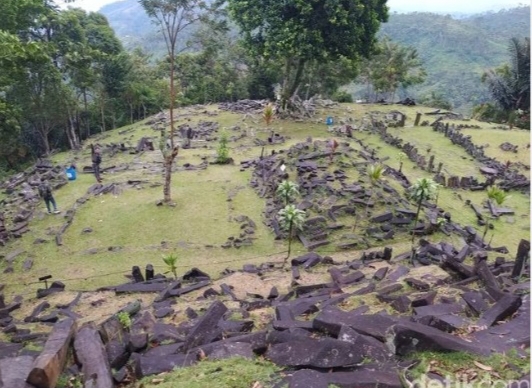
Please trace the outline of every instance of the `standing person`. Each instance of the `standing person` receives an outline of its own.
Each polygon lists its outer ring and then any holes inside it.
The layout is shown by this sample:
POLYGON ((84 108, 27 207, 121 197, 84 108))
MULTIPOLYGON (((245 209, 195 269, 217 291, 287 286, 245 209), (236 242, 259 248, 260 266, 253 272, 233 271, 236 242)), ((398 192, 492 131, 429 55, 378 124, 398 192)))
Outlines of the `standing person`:
POLYGON ((56 202, 53 196, 51 187, 47 181, 43 179, 42 179, 38 188, 38 191, 41 198, 44 199, 48 212, 48 214, 52 214, 51 205, 53 206, 53 213, 56 214, 60 213, 60 212, 57 208, 56 202))
POLYGON ((92 166, 94 174, 99 184, 102 180, 100 176, 101 151, 100 150, 99 146, 93 147, 95 146, 91 144, 91 148, 92 166))

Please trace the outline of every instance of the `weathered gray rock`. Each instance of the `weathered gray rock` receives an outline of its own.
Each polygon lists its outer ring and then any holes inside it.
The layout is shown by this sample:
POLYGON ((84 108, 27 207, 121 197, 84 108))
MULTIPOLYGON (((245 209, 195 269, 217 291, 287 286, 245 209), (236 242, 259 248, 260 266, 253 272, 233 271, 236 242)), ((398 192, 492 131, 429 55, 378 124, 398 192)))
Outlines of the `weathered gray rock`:
POLYGON ((305 340, 296 340, 272 345, 266 353, 265 357, 278 365, 282 366, 303 367, 330 368, 353 365, 362 361, 363 357, 361 350, 354 345, 347 342, 329 338, 314 339, 310 338, 305 340))

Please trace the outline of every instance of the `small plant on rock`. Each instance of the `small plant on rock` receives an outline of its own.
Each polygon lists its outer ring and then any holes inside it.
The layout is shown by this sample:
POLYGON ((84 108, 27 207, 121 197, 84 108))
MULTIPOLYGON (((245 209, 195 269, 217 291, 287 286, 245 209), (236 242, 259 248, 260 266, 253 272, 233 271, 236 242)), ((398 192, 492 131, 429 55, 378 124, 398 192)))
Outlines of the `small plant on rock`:
POLYGON ((124 311, 122 311, 117 314, 117 317, 120 323, 124 329, 128 329, 131 327, 132 323, 131 318, 128 312, 124 311))
POLYGON ((293 240, 293 235, 295 230, 301 230, 306 217, 306 213, 299 209, 297 209, 295 205, 290 204, 281 209, 278 213, 278 218, 280 225, 283 230, 287 231, 288 235, 288 249, 287 256, 284 261, 283 268, 290 256, 292 240, 293 240))
POLYGON ((178 258, 176 254, 168 254, 170 255, 163 256, 162 259, 163 261, 166 265, 168 269, 166 273, 171 272, 174 276, 175 279, 177 279, 177 267, 176 265, 178 258))

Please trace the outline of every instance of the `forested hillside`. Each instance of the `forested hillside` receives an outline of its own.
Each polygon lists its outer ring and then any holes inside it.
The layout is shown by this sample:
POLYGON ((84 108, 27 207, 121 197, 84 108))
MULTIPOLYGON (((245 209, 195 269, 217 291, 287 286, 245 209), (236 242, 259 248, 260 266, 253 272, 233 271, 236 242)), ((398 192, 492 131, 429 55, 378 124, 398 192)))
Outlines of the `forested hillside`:
MULTIPOLYGON (((481 75, 486 69, 496 67, 507 61, 507 50, 509 39, 513 37, 521 38, 530 35, 530 8, 524 6, 497 12, 474 15, 466 18, 456 19, 448 15, 425 13, 391 14, 388 22, 382 25, 380 35, 388 35, 393 41, 416 49, 427 73, 426 83, 402 92, 399 97, 410 96, 420 99, 427 99, 433 94, 451 103, 455 109, 468 113, 474 105, 486 101, 488 97, 485 86, 480 82, 481 75)), ((157 56, 164 54, 164 43, 156 32, 156 28, 150 21, 136 0, 125 0, 105 6, 101 10, 127 49, 138 47, 157 56)), ((358 98, 364 98, 363 88, 352 88, 358 98)), ((180 50, 184 45, 184 41, 180 44, 180 50)))
POLYGON ((382 25, 381 33, 389 36, 398 43, 416 48, 427 72, 427 78, 424 84, 412 89, 409 94, 414 94, 419 98, 435 93, 440 94, 462 110, 470 110, 473 105, 486 101, 486 89, 480 82, 480 77, 485 70, 499 66, 507 61, 508 42, 513 37, 521 38, 530 36, 530 7, 519 7, 494 13, 475 15, 468 18, 456 20, 449 16, 426 13, 394 14, 390 16, 389 22, 382 25))

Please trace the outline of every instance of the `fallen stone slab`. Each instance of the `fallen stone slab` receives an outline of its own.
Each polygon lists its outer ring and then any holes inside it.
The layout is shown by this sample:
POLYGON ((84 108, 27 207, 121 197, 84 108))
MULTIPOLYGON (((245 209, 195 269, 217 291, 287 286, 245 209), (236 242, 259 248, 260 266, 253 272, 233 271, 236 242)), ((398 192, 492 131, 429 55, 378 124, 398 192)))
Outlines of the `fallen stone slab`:
POLYGON ((23 344, 19 343, 4 342, 0 342, 0 359, 7 358, 11 358, 16 357, 24 346, 23 344))
POLYGON ((386 275, 389 269, 389 267, 381 267, 374 273, 373 278, 374 280, 381 281, 386 275))
POLYGON ((461 295, 462 299, 466 302, 470 310, 474 315, 478 316, 490 308, 487 303, 484 299, 481 293, 476 291, 468 291, 470 292, 465 292, 461 295))
POLYGON ((346 312, 333 306, 329 306, 325 309, 323 309, 321 313, 317 315, 313 321, 313 325, 314 329, 326 332, 333 336, 337 337, 343 325, 350 327, 360 334, 372 336, 380 341, 385 342, 386 333, 390 326, 398 322, 398 318, 392 316, 376 314, 368 315, 363 315, 354 311, 346 312))
POLYGON ((211 360, 217 360, 238 357, 248 359, 254 359, 256 355, 253 351, 253 347, 250 343, 242 342, 228 342, 222 343, 218 342, 213 343, 213 347, 210 352, 206 356, 211 360))
POLYGON ((78 330, 74 340, 74 350, 78 361, 81 365, 81 371, 83 375, 83 382, 87 387, 91 386, 95 388, 111 388, 114 386, 110 367, 105 350, 98 331, 91 325, 87 325, 78 330), (93 376, 97 376, 97 380, 93 380, 93 376))
POLYGON ((445 314, 447 315, 433 316, 429 324, 428 325, 442 331, 450 333, 458 330, 463 329, 471 325, 471 322, 463 317, 450 314, 445 314))
POLYGON ((272 345, 266 352, 265 357, 274 363, 281 366, 326 368, 343 367, 353 365, 361 362, 363 358, 362 353, 356 346, 350 343, 331 338, 327 338, 315 339, 309 338, 305 340, 296 340, 272 345))
POLYGON ((469 342, 434 328, 415 322, 406 322, 404 321, 391 327, 388 333, 389 341, 393 346, 397 355, 404 356, 412 352, 431 351, 441 351, 445 352, 452 351, 461 351, 486 356, 490 354, 489 343, 484 346, 476 343, 469 342))
POLYGON ((116 287, 115 292, 117 295, 127 293, 144 293, 161 292, 168 288, 168 283, 164 282, 141 282, 137 283, 129 283, 120 285, 116 287))
POLYGON ((108 361, 112 369, 117 370, 122 368, 126 364, 128 360, 130 355, 125 343, 121 340, 117 339, 109 342, 105 345, 105 349, 107 354, 108 361))
POLYGON ((162 356, 154 356, 152 355, 148 356, 142 355, 135 360, 135 376, 140 379, 144 377, 165 372, 170 372, 176 368, 190 366, 196 363, 196 358, 186 354, 179 353, 177 354, 170 354, 162 356))
POLYGON ((289 379, 288 388, 328 388, 329 386, 327 377, 324 373, 320 372, 310 369, 300 369, 292 374, 289 379))
POLYGON ((414 307, 418 307, 425 306, 433 304, 434 301, 437 294, 437 291, 432 291, 422 294, 417 294, 412 296, 411 306, 414 307))
POLYGON ((34 358, 30 356, 20 356, 18 357, 0 358, 0 387, 9 388, 35 388, 26 382, 26 379, 32 368, 34 358))
POLYGON ((221 301, 215 301, 207 310, 204 315, 200 317, 198 321, 190 331, 186 338, 184 344, 184 350, 186 351, 192 348, 206 343, 211 341, 213 336, 216 332, 218 323, 228 309, 221 301))
POLYGON ((503 352, 513 348, 524 346, 530 347, 530 320, 531 316, 530 307, 530 297, 527 295, 522 298, 522 305, 515 314, 514 318, 501 324, 487 328, 472 334, 473 339, 481 343, 489 343, 491 348, 498 352, 503 352))
POLYGON ((389 360, 391 355, 386 345, 373 337, 360 334, 347 326, 343 325, 340 330, 338 337, 339 340, 348 342, 353 344, 362 351, 363 357, 374 361, 383 362, 389 360))
POLYGON ((343 388, 373 388, 377 387, 382 388, 404 388, 397 372, 392 370, 383 370, 363 369, 347 372, 333 372, 327 374, 327 382, 329 384, 343 388))
POLYGON ((55 324, 40 354, 33 363, 31 371, 27 377, 27 382, 39 388, 52 388, 56 386, 57 381, 63 370, 71 340, 77 328, 75 320, 68 318, 55 324))
POLYGON ((416 307, 413 309, 413 313, 412 320, 418 322, 425 324, 429 324, 433 316, 434 317, 451 314, 458 314, 463 312, 464 308, 462 305, 455 303, 442 303, 440 304, 431 305, 416 307))
POLYGON ((518 310, 522 303, 521 297, 514 295, 506 294, 493 305, 493 306, 483 313, 481 315, 476 325, 489 327, 498 322, 504 320, 513 314, 518 310))

